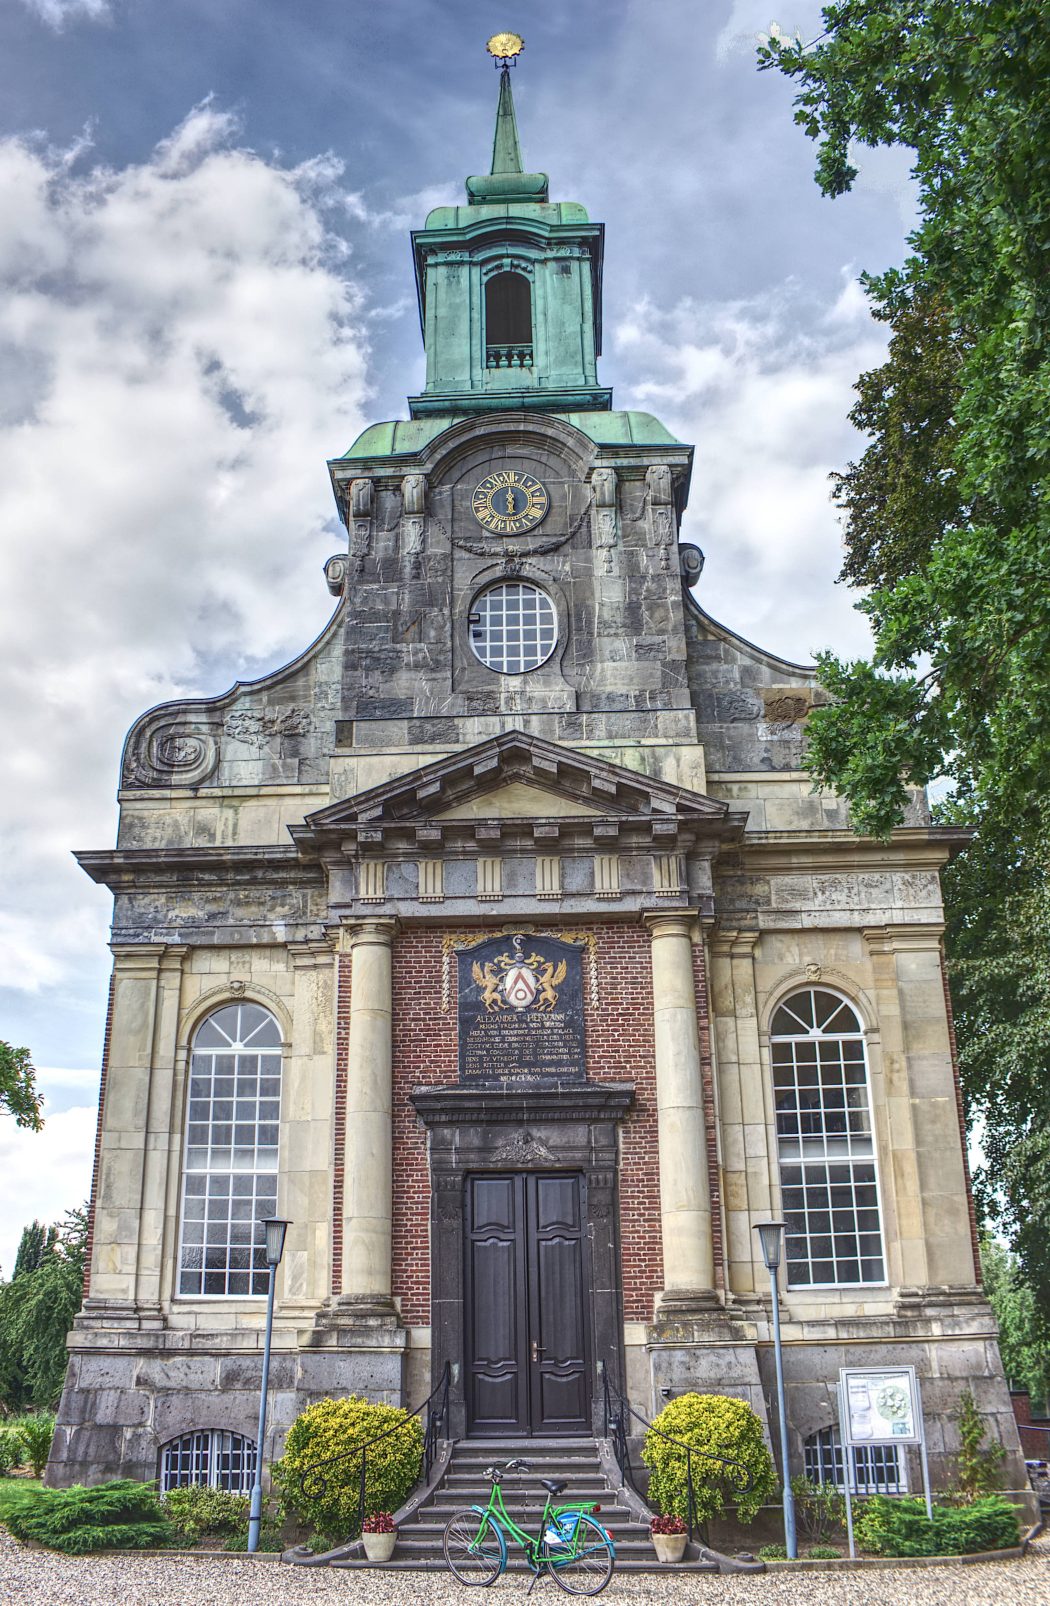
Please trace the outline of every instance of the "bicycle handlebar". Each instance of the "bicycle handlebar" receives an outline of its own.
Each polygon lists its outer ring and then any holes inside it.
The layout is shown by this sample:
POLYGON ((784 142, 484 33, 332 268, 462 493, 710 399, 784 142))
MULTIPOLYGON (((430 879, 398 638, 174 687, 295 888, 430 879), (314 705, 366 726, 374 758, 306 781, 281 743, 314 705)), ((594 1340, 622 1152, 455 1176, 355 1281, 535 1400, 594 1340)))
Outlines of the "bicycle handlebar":
POLYGON ((494 1464, 486 1468, 483 1475, 492 1482, 499 1482, 504 1472, 511 1471, 518 1471, 527 1472, 531 1470, 530 1464, 522 1458, 515 1458, 501 1466, 494 1464))

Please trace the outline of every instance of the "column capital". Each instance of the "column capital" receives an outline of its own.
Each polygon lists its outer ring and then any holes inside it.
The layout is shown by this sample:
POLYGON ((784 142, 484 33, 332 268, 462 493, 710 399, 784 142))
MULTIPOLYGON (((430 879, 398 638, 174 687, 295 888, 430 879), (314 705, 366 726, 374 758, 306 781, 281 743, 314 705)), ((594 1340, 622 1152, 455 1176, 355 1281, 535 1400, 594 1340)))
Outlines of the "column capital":
POLYGON ((331 964, 334 956, 334 939, 327 938, 323 939, 289 943, 286 948, 294 968, 308 968, 331 964))
POLYGON ((358 946, 377 946, 391 948, 399 928, 399 921, 394 917, 372 917, 346 919, 341 924, 338 941, 338 948, 341 953, 351 952, 358 946))
MULTIPOLYGON (((158 974, 168 946, 162 943, 111 943, 114 973, 126 976, 154 977, 158 974)), ((186 952, 183 947, 179 954, 186 952)))
POLYGON ((655 911, 643 913, 642 922, 648 930, 653 941, 663 938, 675 936, 686 936, 691 942, 696 934, 700 913, 695 909, 655 911))
POLYGON ((893 953, 903 951, 927 951, 939 949, 944 934, 944 925, 940 922, 905 922, 862 928, 862 935, 871 953, 893 953))
POLYGON ((710 933, 709 942, 712 955, 719 957, 746 957, 753 954, 762 933, 756 928, 738 928, 716 925, 710 933))

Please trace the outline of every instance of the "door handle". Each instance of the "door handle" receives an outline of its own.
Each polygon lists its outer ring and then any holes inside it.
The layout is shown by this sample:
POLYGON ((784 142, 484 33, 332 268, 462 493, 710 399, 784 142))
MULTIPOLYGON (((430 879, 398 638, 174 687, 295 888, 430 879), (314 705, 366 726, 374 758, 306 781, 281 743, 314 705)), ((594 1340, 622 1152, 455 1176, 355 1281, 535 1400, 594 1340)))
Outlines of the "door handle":
POLYGON ((538 1363, 541 1355, 545 1354, 545 1348, 538 1344, 537 1340, 533 1339, 531 1343, 531 1357, 534 1364, 538 1363))

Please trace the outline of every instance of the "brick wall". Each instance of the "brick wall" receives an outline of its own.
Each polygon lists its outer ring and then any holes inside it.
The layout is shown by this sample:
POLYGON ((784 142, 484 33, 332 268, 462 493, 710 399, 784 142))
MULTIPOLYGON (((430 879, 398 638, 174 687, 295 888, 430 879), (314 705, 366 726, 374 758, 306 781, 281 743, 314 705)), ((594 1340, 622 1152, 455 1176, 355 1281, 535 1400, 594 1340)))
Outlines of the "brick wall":
MULTIPOLYGON (((623 1128, 619 1186, 623 1273, 624 1316, 628 1320, 651 1320, 654 1294, 663 1284, 660 1230, 657 1123, 652 1028, 652 985, 649 935, 641 926, 611 924, 596 927, 599 1004, 592 1004, 586 958, 584 969, 586 1064, 589 1079, 634 1082, 637 1102, 623 1128)), ((430 1188, 425 1135, 409 1100, 413 1087, 457 1082, 457 967, 454 956, 449 967, 451 984, 447 1010, 442 1012, 442 929, 404 931, 395 942, 393 957, 394 1198, 393 1205, 393 1283, 406 1323, 425 1326, 430 1320, 429 1251, 430 1188)), ((709 1035, 702 948, 694 950, 711 1173, 714 1188, 717 1177, 709 1035)), ((345 1087, 345 985, 340 983, 340 1070, 345 1087)), ((716 1196, 713 1200, 716 1237, 716 1265, 721 1273, 721 1219, 716 1196)))

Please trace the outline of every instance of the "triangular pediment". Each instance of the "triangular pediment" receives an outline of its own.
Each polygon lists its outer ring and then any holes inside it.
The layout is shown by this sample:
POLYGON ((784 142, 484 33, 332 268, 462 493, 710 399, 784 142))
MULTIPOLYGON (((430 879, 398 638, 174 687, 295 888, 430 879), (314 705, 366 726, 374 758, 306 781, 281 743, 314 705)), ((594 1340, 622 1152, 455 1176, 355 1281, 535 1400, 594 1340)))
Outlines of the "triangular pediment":
POLYGON ((602 816, 603 808, 548 788, 544 789, 518 780, 512 780, 494 788, 462 798, 449 808, 438 812, 433 817, 437 820, 472 819, 488 817, 501 818, 521 818, 602 816))
POLYGON ((304 826, 291 830, 301 849, 319 848, 322 842, 352 837, 374 842, 399 829, 449 831, 490 823, 494 830, 511 824, 537 831, 546 822, 560 822, 563 829, 599 830, 604 822, 610 831, 641 824, 656 834, 673 833, 685 825, 706 827, 719 836, 736 827, 727 805, 701 794, 586 753, 519 731, 508 732, 461 750, 310 814, 304 826))

